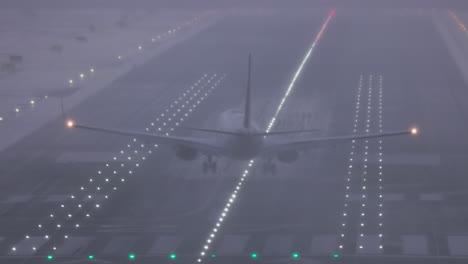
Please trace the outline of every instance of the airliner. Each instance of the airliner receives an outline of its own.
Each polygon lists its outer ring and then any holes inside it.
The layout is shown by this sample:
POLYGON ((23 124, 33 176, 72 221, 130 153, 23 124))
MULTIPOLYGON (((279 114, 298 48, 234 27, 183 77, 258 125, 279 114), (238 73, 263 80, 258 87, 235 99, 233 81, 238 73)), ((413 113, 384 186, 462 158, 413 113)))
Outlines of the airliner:
POLYGON ((68 127, 139 138, 157 144, 175 146, 176 156, 183 160, 195 160, 200 153, 208 158, 203 162, 203 171, 216 171, 216 164, 215 157, 225 157, 237 160, 250 160, 259 157, 265 158, 269 162, 276 157, 280 162, 289 163, 295 161, 298 157, 300 152, 315 148, 349 142, 348 141, 418 134, 418 128, 411 128, 406 130, 387 132, 346 135, 338 136, 316 137, 301 139, 281 138, 282 135, 294 134, 313 131, 309 130, 270 132, 265 132, 260 130, 258 125, 251 121, 251 57, 249 54, 248 71, 244 111, 234 110, 229 110, 221 114, 219 120, 219 129, 191 128, 186 128, 194 131, 225 136, 207 138, 183 136, 175 136, 149 133, 92 126, 78 123, 72 120, 65 122, 68 127))

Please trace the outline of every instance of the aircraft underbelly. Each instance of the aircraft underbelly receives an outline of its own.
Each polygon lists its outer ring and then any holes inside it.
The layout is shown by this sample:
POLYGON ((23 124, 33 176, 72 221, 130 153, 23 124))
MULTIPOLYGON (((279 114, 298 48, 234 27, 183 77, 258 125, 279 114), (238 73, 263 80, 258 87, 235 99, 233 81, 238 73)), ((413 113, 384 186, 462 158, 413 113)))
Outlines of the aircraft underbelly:
POLYGON ((240 160, 249 160, 257 156, 261 149, 263 144, 262 139, 258 137, 242 136, 237 137, 229 138, 227 143, 229 147, 232 151, 231 154, 233 158, 240 160))

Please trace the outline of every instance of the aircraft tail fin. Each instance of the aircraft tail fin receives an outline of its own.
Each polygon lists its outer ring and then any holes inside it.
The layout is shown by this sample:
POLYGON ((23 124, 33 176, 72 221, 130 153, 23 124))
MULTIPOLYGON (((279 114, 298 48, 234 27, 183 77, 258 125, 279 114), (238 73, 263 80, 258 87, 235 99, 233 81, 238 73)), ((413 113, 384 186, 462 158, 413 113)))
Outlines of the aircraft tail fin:
POLYGON ((248 70, 247 83, 245 100, 244 117, 243 124, 244 128, 249 128, 250 126, 251 118, 251 87, 250 89, 251 81, 251 54, 249 54, 248 61, 248 70))

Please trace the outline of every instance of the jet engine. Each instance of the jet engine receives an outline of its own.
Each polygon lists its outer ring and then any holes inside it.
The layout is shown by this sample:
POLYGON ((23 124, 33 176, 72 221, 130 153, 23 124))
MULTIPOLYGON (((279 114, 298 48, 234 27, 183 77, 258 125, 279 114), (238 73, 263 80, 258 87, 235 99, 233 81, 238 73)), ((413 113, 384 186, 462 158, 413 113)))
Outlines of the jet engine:
POLYGON ((291 163, 297 160, 299 155, 297 151, 293 150, 289 150, 287 151, 283 151, 279 153, 278 154, 277 159, 282 162, 285 163, 291 163))
POLYGON ((198 154, 196 149, 195 149, 188 147, 183 146, 179 146, 176 150, 176 156, 180 159, 188 161, 191 161, 196 159, 198 154))

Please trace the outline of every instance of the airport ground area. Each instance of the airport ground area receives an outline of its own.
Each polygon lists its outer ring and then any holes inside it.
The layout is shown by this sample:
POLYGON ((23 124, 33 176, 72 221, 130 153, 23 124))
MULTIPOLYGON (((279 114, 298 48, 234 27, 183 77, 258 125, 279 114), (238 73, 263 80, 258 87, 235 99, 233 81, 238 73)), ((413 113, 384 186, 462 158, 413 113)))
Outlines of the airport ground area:
MULTIPOLYGON (((468 20, 468 14, 455 10, 410 9, 378 10, 315 9, 296 11, 272 10, 168 13, 164 19, 149 11, 136 15, 117 13, 97 22, 90 18, 79 26, 71 21, 49 28, 39 23, 37 29, 15 24, 1 29, 11 35, 23 27, 43 49, 36 58, 28 44, 0 43, 2 52, 22 55, 23 61, 16 57, 4 57, 0 83, 20 84, 17 89, 3 88, 1 92, 25 102, 6 107, 0 125, 1 142, 0 163, 0 263, 263 263, 339 264, 394 263, 417 264, 464 263, 468 261, 467 150, 468 90, 463 64, 468 58, 464 44, 468 39, 464 25, 468 20), (220 112, 243 107, 249 53, 253 55, 252 80, 252 108, 254 120, 264 129, 273 121, 273 131, 318 130, 293 136, 301 138, 401 130, 416 126, 420 135, 349 142, 304 152, 292 163, 275 162, 274 171, 260 158, 251 163, 218 158, 216 171, 204 172, 202 164, 206 158, 202 155, 191 161, 179 160, 173 148, 130 137, 114 136, 66 128, 60 112, 60 97, 64 103, 64 116, 86 124, 151 133, 208 137, 204 133, 187 131, 180 127, 215 128, 220 112), (38 90, 56 89, 61 95, 49 102, 31 96, 34 77, 43 74, 48 78, 38 78, 38 90), (167 34, 181 23, 195 17, 202 21, 176 32, 174 39, 167 34), (98 51, 82 49, 79 56, 65 55, 71 47, 83 47, 95 41, 98 51), (154 48, 151 43, 157 32, 166 32, 167 41, 154 48), (107 77, 93 79, 91 67, 107 77), (43 40, 44 34, 54 32, 54 41, 43 40), (130 41, 132 36, 146 42, 130 41), (280 113, 272 120, 281 103, 280 113), (60 42, 63 50, 54 50, 60 42)), ((47 14, 23 10, 25 18, 38 20, 47 14)))

